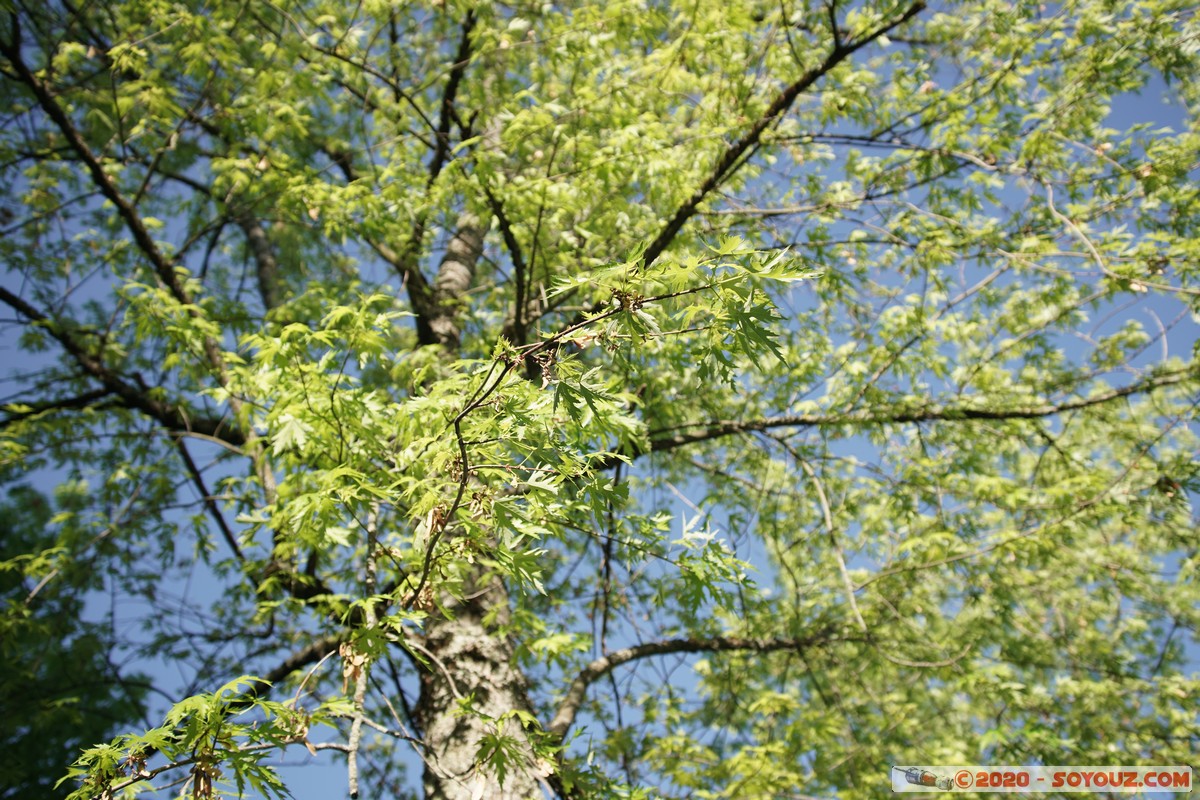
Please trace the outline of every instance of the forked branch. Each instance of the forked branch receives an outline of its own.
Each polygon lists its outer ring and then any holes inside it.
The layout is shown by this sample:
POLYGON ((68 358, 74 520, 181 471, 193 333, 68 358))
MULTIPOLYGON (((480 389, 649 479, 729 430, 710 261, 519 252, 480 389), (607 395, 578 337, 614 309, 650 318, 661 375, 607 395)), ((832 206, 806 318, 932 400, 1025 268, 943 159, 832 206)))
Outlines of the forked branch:
POLYGON ((758 147, 764 134, 793 104, 800 95, 854 53, 911 19, 926 7, 925 0, 917 0, 901 14, 878 28, 852 40, 843 41, 836 34, 834 47, 820 64, 807 70, 796 80, 784 89, 741 137, 727 147, 702 183, 675 212, 644 253, 643 264, 647 268, 666 250, 687 221, 696 214, 701 203, 715 190, 726 182, 758 147))

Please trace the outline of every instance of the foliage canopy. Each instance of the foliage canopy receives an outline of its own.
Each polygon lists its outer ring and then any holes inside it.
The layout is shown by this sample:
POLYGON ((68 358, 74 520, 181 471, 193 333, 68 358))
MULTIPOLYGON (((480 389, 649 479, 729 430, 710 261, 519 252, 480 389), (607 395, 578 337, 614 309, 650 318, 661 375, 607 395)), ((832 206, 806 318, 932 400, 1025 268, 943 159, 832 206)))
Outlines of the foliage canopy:
MULTIPOLYGON (((344 755, 351 794, 451 798, 555 796, 864 797, 887 793, 894 763, 1184 764, 1196 750, 1197 523, 1196 316, 1200 311, 1200 24, 1192 2, 925 0, 510 3, 384 1, 6 0, 0 31, 0 227, 7 342, 26 356, 8 372, 0 444, 9 511, 1 564, 5 659, 23 665, 0 689, 34 698, 73 692, 63 658, 97 677, 74 701, 100 723, 59 792, 100 798, 171 786, 192 797, 292 793, 271 768, 280 752, 344 755), (1139 93, 1168 96, 1173 127, 1127 117, 1139 93), (27 486, 50 475, 64 482, 53 507, 27 486), (34 668, 48 638, 66 638, 49 671, 34 668), (156 724, 138 727, 148 688, 154 675, 156 724), (92 620, 56 633, 45 625, 58 613, 92 620)), ((63 724, 43 705, 4 747, 37 735, 45 756, 63 724)), ((18 779, 27 792, 59 778, 41 758, 18 779)))

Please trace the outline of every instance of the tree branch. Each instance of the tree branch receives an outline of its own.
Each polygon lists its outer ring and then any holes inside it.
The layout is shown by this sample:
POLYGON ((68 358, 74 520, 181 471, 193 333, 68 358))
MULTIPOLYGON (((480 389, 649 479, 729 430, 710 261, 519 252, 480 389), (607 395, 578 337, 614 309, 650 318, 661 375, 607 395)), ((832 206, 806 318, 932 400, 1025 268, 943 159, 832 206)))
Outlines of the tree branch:
MULTIPOLYGON (((359 796, 359 781, 358 758, 361 741, 362 727, 365 716, 365 697, 371 665, 370 660, 364 653, 362 663, 353 661, 355 685, 353 700, 354 712, 347 744, 348 782, 351 800, 356 800, 359 796)), ((367 539, 364 568, 363 595, 368 599, 364 606, 365 628, 369 630, 376 626, 376 617, 373 599, 376 589, 377 546, 376 531, 377 506, 372 511, 366 527, 367 539)))
MULTIPOLYGON (((1005 408, 982 408, 931 404, 906 408, 871 409, 841 414, 811 414, 785 415, 745 421, 718 421, 693 423, 651 433, 650 452, 666 452, 694 443, 716 439, 739 433, 759 432, 782 427, 833 427, 843 425, 864 426, 949 421, 1037 419, 1088 408, 1168 386, 1180 384, 1199 377, 1197 365, 1192 364, 1182 369, 1158 374, 1122 387, 1084 398, 1078 398, 1058 403, 1046 403, 1005 408), (697 431, 655 438, 655 434, 663 434, 673 430, 685 430, 690 428, 702 428, 697 431)), ((604 463, 606 467, 616 466, 616 459, 604 463)))
MULTIPOLYGON (((100 159, 92 151, 63 108, 59 105, 49 87, 30 70, 23 57, 19 15, 11 13, 13 40, 11 44, 0 43, 0 53, 10 60, 20 81, 32 92, 38 104, 50 118, 82 161, 93 182, 103 196, 113 204, 138 248, 149 260, 158 278, 191 316, 198 317, 202 314, 187 290, 173 260, 169 258, 160 250, 133 204, 124 196, 111 176, 105 171, 100 159)), ((204 353, 215 372, 217 381, 223 386, 227 383, 224 360, 217 342, 207 335, 204 339, 204 353)), ((241 401, 231 397, 230 403, 236 412, 241 401)))
MULTIPOLYGON (((453 314, 447 315, 439 291, 442 275, 453 271, 453 266, 462 261, 450 253, 458 239, 469 244, 476 238, 466 231, 461 221, 432 287, 418 267, 418 256, 428 227, 428 213, 423 211, 418 213, 407 239, 398 252, 383 242, 368 241, 372 248, 396 270, 406 288, 415 315, 419 344, 441 344, 457 349, 458 332, 453 323, 453 314)), ((448 160, 451 151, 449 134, 454 117, 454 102, 470 59, 470 36, 475 23, 474 11, 469 11, 464 19, 458 50, 450 70, 441 103, 441 112, 435 132, 434 152, 430 160, 427 188, 432 187, 448 160)), ((469 273, 473 276, 476 253, 469 263, 469 273)), ((476 250, 481 250, 483 231, 477 237, 480 243, 476 250)))
MULTIPOLYGON (((366 243, 381 258, 396 271, 407 293, 416 319, 419 342, 423 344, 435 343, 428 322, 433 306, 433 289, 417 265, 417 254, 424 236, 427 217, 422 213, 414 223, 412 231, 399 252, 388 244, 368 235, 365 239, 366 243)), ((350 153, 326 142, 317 141, 317 145, 335 164, 350 184, 362 177, 355 167, 350 153)))
MULTIPOLYGON (((20 403, 15 405, 27 406, 26 410, 16 411, 9 409, 10 413, 0 420, 0 430, 25 419, 42 414, 86 408, 108 397, 112 394, 111 390, 105 388, 85 392, 76 396, 34 403, 20 403)), ((14 404, 6 404, 7 407, 14 404)))
POLYGON ((195 433, 210 437, 231 445, 239 446, 246 443, 246 437, 226 419, 213 419, 193 416, 184 407, 153 398, 142 386, 130 382, 111 369, 68 332, 63 330, 55 321, 7 289, 0 287, 0 300, 34 323, 44 327, 82 369, 105 387, 106 392, 117 396, 125 407, 143 412, 173 433, 195 433))
POLYGON ((596 659, 586 666, 572 682, 565 697, 561 702, 547 731, 560 741, 565 737, 586 697, 588 686, 621 665, 648 657, 679 653, 724 652, 738 651, 764 653, 789 650, 798 651, 832 640, 834 628, 826 627, 804 638, 744 638, 731 636, 706 638, 680 638, 640 644, 618 650, 596 659))
MULTIPOLYGON (((263 679, 272 685, 285 679, 292 674, 305 667, 316 663, 337 650, 341 642, 341 635, 331 634, 315 640, 300 650, 295 652, 273 669, 262 675, 263 679)), ((255 690, 246 693, 256 697, 263 693, 263 689, 256 689, 261 684, 255 684, 255 690)))
POLYGON ((208 490, 200 470, 187 448, 183 437, 176 436, 174 441, 196 490, 220 531, 227 545, 239 561, 245 561, 245 556, 238 544, 235 536, 224 517, 215 499, 208 490))
MULTIPOLYGON (((182 435, 198 434, 224 444, 245 447, 262 481, 269 502, 274 502, 274 477, 256 436, 247 436, 227 420, 193 416, 186 408, 157 399, 139 382, 132 383, 111 369, 68 332, 63 330, 55 321, 7 289, 0 287, 0 300, 34 323, 44 327, 83 370, 105 387, 105 394, 115 395, 123 407, 142 412, 159 423, 177 438, 182 435)), ((305 582, 290 574, 285 580, 285 587, 292 596, 303 601, 330 594, 329 588, 321 581, 305 582)), ((219 526, 228 543, 237 554, 236 539, 217 513, 219 526)), ((265 580, 279 564, 272 562, 260 578, 265 580)), ((200 480, 197 484, 202 497, 208 498, 207 491, 200 480)), ((210 512, 215 510, 215 505, 209 505, 210 512)), ((188 468, 196 469, 193 462, 188 468)))
POLYGON ((450 129, 455 116, 454 106, 458 90, 471 57, 471 42, 470 37, 476 21, 473 10, 468 10, 463 21, 460 39, 454 62, 449 73, 442 98, 438 125, 436 131, 435 151, 430 161, 428 185, 432 185, 440 173, 450 154, 450 129))
POLYGON ((659 234, 647 248, 643 256, 643 267, 649 267, 667 248, 688 220, 694 215, 705 198, 734 174, 744 161, 759 145, 763 135, 791 106, 799 95, 855 52, 908 21, 925 8, 925 0, 916 0, 902 15, 852 41, 837 42, 821 64, 808 70, 780 93, 766 110, 738 140, 729 145, 713 167, 707 178, 675 212, 659 234))
POLYGON ((121 193, 111 177, 106 173, 100 160, 91 150, 62 107, 58 104, 50 90, 29 68, 22 55, 22 46, 18 14, 11 15, 14 33, 12 45, 0 44, 0 51, 11 63, 19 78, 32 92, 38 104, 50 118, 80 158, 96 186, 108 201, 112 202, 138 247, 150 261, 160 279, 171 291, 173 296, 182 304, 191 305, 192 301, 170 261, 160 250, 134 207, 121 193))
POLYGON ((502 201, 486 185, 484 190, 490 207, 496 219, 506 247, 512 260, 515 294, 511 324, 506 324, 504 332, 511 343, 518 347, 524 345, 526 337, 525 320, 526 288, 527 281, 531 276, 519 242, 516 237, 512 223, 504 209, 502 201))

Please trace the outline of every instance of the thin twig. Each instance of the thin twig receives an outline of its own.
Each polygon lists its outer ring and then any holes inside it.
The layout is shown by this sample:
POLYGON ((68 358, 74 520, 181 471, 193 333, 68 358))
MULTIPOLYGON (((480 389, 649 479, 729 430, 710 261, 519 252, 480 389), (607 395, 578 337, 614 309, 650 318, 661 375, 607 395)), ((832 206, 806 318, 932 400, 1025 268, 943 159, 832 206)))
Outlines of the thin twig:
MULTIPOLYGON (((358 757, 365 715, 364 706, 370 663, 370 659, 364 659, 355 676, 354 715, 348 740, 347 753, 349 794, 352 800, 357 800, 359 793, 359 780, 358 757)), ((365 628, 369 631, 376 627, 376 617, 374 607, 374 601, 376 586, 376 542, 378 513, 378 504, 372 510, 366 524, 367 544, 365 558, 363 587, 365 599, 365 628)))

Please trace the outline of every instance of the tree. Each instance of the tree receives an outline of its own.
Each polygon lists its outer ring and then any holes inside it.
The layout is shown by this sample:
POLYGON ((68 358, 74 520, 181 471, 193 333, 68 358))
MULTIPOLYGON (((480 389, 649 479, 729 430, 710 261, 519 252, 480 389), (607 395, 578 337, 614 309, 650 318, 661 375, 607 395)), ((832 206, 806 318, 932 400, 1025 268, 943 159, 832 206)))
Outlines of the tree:
POLYGON ((181 783, 191 796, 287 792, 270 766, 273 753, 329 749, 345 754, 351 796, 495 797, 879 795, 891 763, 1187 763, 1200 733, 1186 698, 1196 696, 1196 428, 1200 191, 1195 183, 1200 24, 1190 3, 926 1, 657 3, 290 2, 12 2, 1 31, 4 286, 10 338, 29 357, 10 377, 0 459, 32 481, 69 473, 77 500, 41 527, 101 547, 5 555, 28 584, 56 585, 55 565, 82 560, 132 610, 119 618, 120 650, 174 699, 157 726, 84 749, 63 789, 82 799, 181 783), (1112 113, 1141 91, 1169 95, 1179 131, 1112 113))
MULTIPOLYGON (((122 676, 111 658, 115 645, 107 627, 81 620, 83 592, 98 585, 100 576, 90 571, 91 551, 102 549, 102 542, 77 538, 85 531, 69 525, 61 526, 56 542, 45 539, 51 516, 51 503, 27 486, 15 484, 9 492, 10 501, 0 505, 5 532, 0 540, 0 563, 9 568, 0 573, 0 598, 4 602, 0 623, 0 652, 6 668, 0 675, 0 697, 8 725, 0 735, 0 748, 6 754, 0 770, 0 796, 6 800, 37 800, 51 795, 64 764, 76 759, 80 750, 112 734, 112 728, 144 714, 147 678, 137 674, 122 676), (42 575, 36 584, 21 580, 22 573, 42 575)), ((69 482, 58 488, 58 503, 65 509, 82 508, 76 485, 69 482)))

